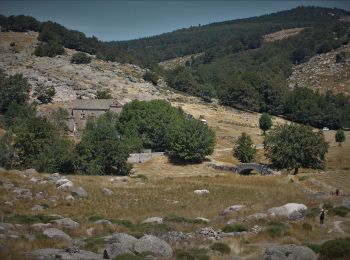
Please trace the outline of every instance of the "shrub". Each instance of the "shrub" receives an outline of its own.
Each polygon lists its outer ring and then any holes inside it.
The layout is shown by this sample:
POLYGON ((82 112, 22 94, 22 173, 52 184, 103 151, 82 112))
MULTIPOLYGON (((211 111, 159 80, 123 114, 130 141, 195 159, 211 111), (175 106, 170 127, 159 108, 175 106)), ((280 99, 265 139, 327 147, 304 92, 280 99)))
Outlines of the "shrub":
POLYGON ((149 82, 153 84, 153 85, 157 85, 158 79, 159 81, 159 76, 154 72, 147 71, 144 75, 143 78, 144 80, 149 82))
POLYGON ((234 156, 240 161, 240 162, 245 163, 251 162, 254 158, 256 154, 257 151, 255 147, 253 147, 253 143, 250 136, 243 132, 236 142, 233 151, 234 156))
POLYGON ((327 209, 328 210, 334 207, 331 203, 324 203, 323 208, 327 209))
POLYGON ((235 224, 233 225, 226 225, 226 226, 222 228, 222 231, 226 233, 235 232, 241 232, 249 230, 244 226, 240 224, 235 224))
POLYGON ((339 216, 344 217, 348 214, 349 211, 350 210, 345 207, 342 206, 336 207, 329 209, 329 214, 334 216, 335 215, 339 216))
POLYGON ((315 217, 319 216, 319 215, 321 211, 321 209, 317 207, 313 208, 311 208, 311 210, 305 215, 308 217, 315 217))
POLYGON ((99 99, 112 99, 112 96, 109 90, 98 90, 96 93, 96 98, 99 99))
POLYGON ((53 97, 56 93, 55 88, 52 86, 37 86, 35 89, 34 95, 36 96, 39 101, 45 104, 51 102, 53 97))
POLYGON ((350 238, 337 238, 339 239, 329 240, 322 244, 319 251, 321 256, 326 258, 327 259, 347 259, 348 256, 349 258, 350 252, 350 238))
POLYGON ((281 237, 286 235, 289 233, 288 230, 288 226, 285 224, 281 222, 272 221, 268 223, 268 226, 266 230, 270 237, 274 238, 279 237, 281 237))
POLYGON ((185 260, 208 260, 210 259, 208 255, 207 256, 207 251, 206 249, 190 248, 192 249, 183 250, 179 250, 175 252, 176 259, 185 260))
POLYGON ((34 53, 36 56, 43 57, 45 56, 50 57, 55 57, 55 56, 64 54, 64 49, 62 45, 61 44, 57 42, 52 41, 50 42, 41 44, 36 48, 34 53))
POLYGON ((303 223, 302 227, 303 229, 304 230, 308 232, 312 231, 312 225, 308 223, 303 223))
POLYGON ((23 224, 40 223, 48 223, 54 220, 60 219, 60 217, 43 215, 10 215, 5 218, 6 221, 23 224))
POLYGON ((300 178, 299 176, 299 181, 304 181, 308 179, 310 177, 308 176, 301 176, 300 178))
POLYGON ((217 242, 210 246, 210 249, 214 251, 217 251, 223 254, 229 254, 231 252, 231 248, 226 244, 225 243, 217 242))
POLYGON ((315 253, 319 254, 320 253, 321 245, 315 244, 311 244, 307 246, 315 252, 315 253))
POLYGON ((133 225, 130 227, 130 231, 135 234, 135 233, 140 235, 147 234, 151 234, 157 236, 167 233, 173 230, 173 228, 166 224, 145 223, 142 223, 140 224, 133 225))
POLYGON ((89 57, 86 53, 80 52, 76 52, 78 53, 73 54, 71 58, 71 63, 80 64, 87 64, 91 62, 91 57, 89 57))

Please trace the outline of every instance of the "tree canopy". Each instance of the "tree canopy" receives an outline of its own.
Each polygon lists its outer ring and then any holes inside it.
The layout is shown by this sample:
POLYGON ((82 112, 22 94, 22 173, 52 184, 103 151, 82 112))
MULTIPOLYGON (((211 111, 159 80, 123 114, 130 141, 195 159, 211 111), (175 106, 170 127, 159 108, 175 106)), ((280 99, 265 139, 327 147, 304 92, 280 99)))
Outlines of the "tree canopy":
POLYGON ((254 158, 257 152, 255 147, 253 147, 253 143, 250 136, 246 133, 242 133, 235 143, 235 145, 233 149, 233 153, 234 155, 240 162, 245 163, 251 162, 254 158))
POLYGON ((323 168, 325 165, 325 155, 328 150, 328 143, 326 142, 322 131, 314 132, 313 133, 312 128, 306 126, 294 124, 289 125, 285 124, 277 127, 269 132, 265 137, 264 143, 266 151, 266 155, 274 165, 280 168, 295 169, 294 174, 297 174, 300 167, 309 168, 323 168))
POLYGON ((263 113, 259 119, 259 128, 263 131, 264 135, 266 131, 269 130, 272 126, 272 122, 271 118, 267 113, 263 113))
POLYGON ((344 131, 342 129, 338 129, 335 135, 335 141, 338 142, 339 146, 341 146, 341 143, 345 141, 346 138, 345 135, 344 131))

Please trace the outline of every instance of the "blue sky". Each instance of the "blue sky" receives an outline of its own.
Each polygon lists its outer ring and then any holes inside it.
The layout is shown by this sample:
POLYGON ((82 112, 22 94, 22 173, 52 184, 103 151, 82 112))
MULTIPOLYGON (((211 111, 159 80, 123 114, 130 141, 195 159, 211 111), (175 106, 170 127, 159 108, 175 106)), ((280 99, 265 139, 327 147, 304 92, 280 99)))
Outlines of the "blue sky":
POLYGON ((0 0, 0 14, 7 15, 16 15, 21 14, 30 15, 41 21, 51 20, 59 23, 70 29, 80 30, 89 36, 95 35, 100 39, 105 41, 134 39, 158 34, 200 24, 204 25, 209 23, 248 17, 255 16, 288 9, 302 5, 307 5, 342 8, 350 11, 350 0, 338 1, 313 1, 291 0, 293 1, 281 0, 268 1, 260 0, 251 0, 241 1, 229 0, 221 1, 207 0, 203 1, 199 0, 176 1, 166 0, 151 1, 145 0, 115 0, 103 1, 85 0, 73 1, 65 0, 57 1, 53 0, 21 1, 6 1, 0 0))

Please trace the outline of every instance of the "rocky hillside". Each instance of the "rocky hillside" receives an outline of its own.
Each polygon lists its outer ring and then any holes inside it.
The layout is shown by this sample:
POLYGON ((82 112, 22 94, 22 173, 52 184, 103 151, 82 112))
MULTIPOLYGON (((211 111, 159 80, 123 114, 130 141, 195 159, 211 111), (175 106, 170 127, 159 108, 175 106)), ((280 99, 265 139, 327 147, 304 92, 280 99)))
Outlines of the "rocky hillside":
POLYGON ((15 32, 0 32, 0 68, 7 74, 12 75, 18 73, 23 74, 29 81, 33 89, 37 86, 54 86, 56 93, 53 99, 54 102, 78 99, 93 99, 98 90, 102 90, 109 89, 114 97, 118 98, 124 101, 135 99, 148 100, 157 98, 173 100, 186 98, 182 95, 178 94, 166 89, 166 84, 160 80, 157 87, 141 79, 146 70, 134 65, 102 61, 92 56, 91 64, 73 64, 70 62, 71 56, 77 51, 69 49, 65 49, 65 55, 60 55, 53 58, 45 57, 37 57, 33 54, 35 47, 38 43, 37 38, 38 34, 34 32, 21 33, 15 32))
POLYGON ((348 44, 325 54, 316 55, 307 62, 293 67, 293 74, 289 77, 288 82, 289 88, 302 87, 308 87, 316 91, 323 93, 329 90, 335 93, 342 93, 348 96, 350 95, 350 44, 348 44), (336 56, 342 55, 344 58, 337 62, 336 56))

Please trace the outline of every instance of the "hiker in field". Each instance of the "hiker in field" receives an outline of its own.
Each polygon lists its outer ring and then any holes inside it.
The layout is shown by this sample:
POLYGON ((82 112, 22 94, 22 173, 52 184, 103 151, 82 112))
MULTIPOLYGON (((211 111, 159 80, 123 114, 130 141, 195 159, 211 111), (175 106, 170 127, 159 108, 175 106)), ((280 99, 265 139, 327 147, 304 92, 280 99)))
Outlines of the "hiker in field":
POLYGON ((340 191, 337 187, 335 194, 337 196, 341 195, 340 194, 340 191))
POLYGON ((323 209, 322 208, 320 215, 320 224, 323 225, 324 223, 325 214, 325 210, 323 209))

